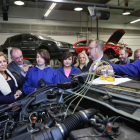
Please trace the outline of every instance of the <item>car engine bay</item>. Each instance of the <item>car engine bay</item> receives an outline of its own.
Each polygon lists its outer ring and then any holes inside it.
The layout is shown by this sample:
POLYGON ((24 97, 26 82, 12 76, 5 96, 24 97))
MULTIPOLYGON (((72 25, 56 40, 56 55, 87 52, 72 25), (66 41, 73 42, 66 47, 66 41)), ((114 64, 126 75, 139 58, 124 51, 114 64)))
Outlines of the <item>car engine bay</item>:
MULTIPOLYGON (((84 139, 93 140, 133 140, 138 140, 140 136, 139 130, 139 121, 134 120, 122 115, 118 114, 118 116, 111 116, 109 112, 108 112, 106 107, 104 107, 104 112, 101 112, 98 108, 94 107, 94 102, 90 103, 90 108, 85 108, 78 106, 75 104, 68 103, 66 100, 70 99, 72 95, 68 93, 71 90, 76 91, 74 88, 66 90, 60 88, 55 85, 51 85, 49 86, 45 86, 30 94, 23 99, 12 104, 8 105, 4 105, 0 107, 0 139, 4 140, 8 139, 9 140, 57 140, 65 139, 72 140, 86 140, 84 139), (71 111, 75 110, 75 112, 71 111)), ((112 113, 113 115, 113 110, 110 110, 112 113)), ((88 102, 84 103, 88 105, 88 102)))

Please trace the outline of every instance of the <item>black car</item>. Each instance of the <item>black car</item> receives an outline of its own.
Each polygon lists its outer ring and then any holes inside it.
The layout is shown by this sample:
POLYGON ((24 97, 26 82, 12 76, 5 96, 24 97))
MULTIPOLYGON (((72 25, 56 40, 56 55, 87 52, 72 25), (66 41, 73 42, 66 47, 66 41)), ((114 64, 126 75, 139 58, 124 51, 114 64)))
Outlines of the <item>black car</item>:
POLYGON ((47 49, 50 54, 51 58, 55 58, 60 59, 63 53, 67 51, 71 52, 75 54, 76 54, 75 48, 74 48, 72 44, 60 41, 57 41, 51 38, 44 34, 40 34, 24 33, 26 34, 21 34, 17 35, 7 38, 7 39, 3 45, 1 45, 0 51, 2 51, 6 54, 8 54, 8 49, 9 47, 13 47, 20 48, 22 51, 25 58, 31 59, 35 58, 36 54, 36 51, 40 49, 47 49))

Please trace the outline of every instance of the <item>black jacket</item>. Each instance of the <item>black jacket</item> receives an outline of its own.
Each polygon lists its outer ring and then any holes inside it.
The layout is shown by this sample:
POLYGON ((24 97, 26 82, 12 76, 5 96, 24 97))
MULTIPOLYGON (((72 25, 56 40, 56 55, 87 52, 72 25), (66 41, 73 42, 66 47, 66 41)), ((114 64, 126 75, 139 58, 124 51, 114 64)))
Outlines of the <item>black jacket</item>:
MULTIPOLYGON (((23 85, 23 84, 25 81, 26 77, 25 77, 21 74, 21 70, 19 66, 17 64, 16 65, 14 61, 13 61, 9 63, 7 67, 7 68, 12 74, 15 78, 17 82, 18 86, 18 89, 21 89, 23 85)), ((26 64, 31 64, 29 60, 23 60, 23 63, 26 64)))
POLYGON ((81 69, 79 65, 78 65, 77 69, 78 67, 82 72, 86 71, 86 66, 85 66, 81 69))

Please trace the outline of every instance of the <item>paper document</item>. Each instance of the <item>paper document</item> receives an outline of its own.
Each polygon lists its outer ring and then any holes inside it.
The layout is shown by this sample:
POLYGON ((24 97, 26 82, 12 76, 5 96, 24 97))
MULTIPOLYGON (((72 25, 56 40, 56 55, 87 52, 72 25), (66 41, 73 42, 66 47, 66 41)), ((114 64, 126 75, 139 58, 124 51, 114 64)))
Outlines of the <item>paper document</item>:
POLYGON ((103 85, 107 84, 116 85, 132 80, 131 79, 127 78, 115 78, 115 81, 114 82, 110 82, 106 80, 100 80, 100 77, 95 79, 92 81, 93 86, 94 85, 105 84, 103 85))

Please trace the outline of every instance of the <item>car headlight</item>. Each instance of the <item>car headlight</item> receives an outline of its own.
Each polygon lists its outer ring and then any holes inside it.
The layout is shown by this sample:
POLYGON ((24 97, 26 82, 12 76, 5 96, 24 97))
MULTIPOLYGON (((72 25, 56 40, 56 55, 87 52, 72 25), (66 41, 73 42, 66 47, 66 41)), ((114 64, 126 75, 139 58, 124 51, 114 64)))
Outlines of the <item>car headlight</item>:
POLYGON ((57 41, 55 41, 56 45, 59 47, 63 47, 62 43, 61 43, 57 41))
POLYGON ((73 44, 71 48, 75 49, 75 46, 74 48, 73 44))

